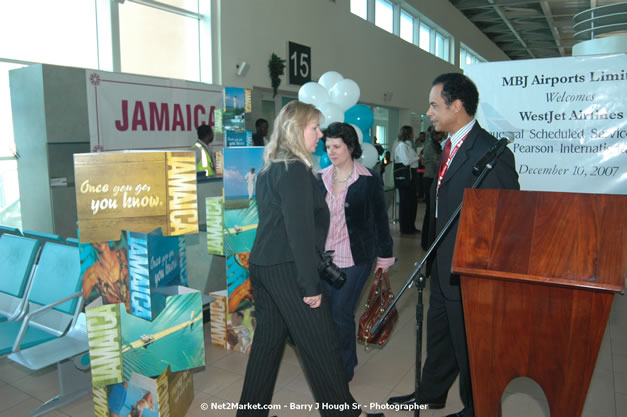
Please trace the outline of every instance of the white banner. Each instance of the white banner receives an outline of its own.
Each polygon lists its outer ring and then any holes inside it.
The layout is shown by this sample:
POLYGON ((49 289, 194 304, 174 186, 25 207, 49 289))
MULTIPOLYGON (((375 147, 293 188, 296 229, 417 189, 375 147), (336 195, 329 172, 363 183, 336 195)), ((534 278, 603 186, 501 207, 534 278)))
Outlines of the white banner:
POLYGON ((620 194, 627 194, 627 129, 625 105, 627 101, 627 54, 601 56, 586 56, 488 63, 471 65, 465 72, 476 84, 480 93, 480 101, 477 118, 481 125, 499 139, 512 131, 515 139, 509 147, 514 152, 522 190, 620 194))
POLYGON ((187 81, 98 71, 86 70, 87 93, 91 147, 92 151, 109 151, 133 149, 166 149, 192 146, 197 139, 196 130, 200 124, 214 125, 214 110, 222 108, 222 87, 187 81))

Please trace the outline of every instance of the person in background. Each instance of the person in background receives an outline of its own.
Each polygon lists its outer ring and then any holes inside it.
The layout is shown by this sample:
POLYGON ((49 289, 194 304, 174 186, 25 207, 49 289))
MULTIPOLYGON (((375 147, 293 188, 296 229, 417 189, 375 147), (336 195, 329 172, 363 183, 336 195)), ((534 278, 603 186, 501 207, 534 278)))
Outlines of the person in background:
MULTIPOLYGON (((319 253, 324 250, 330 216, 316 177, 312 156, 322 135, 319 126, 322 114, 312 105, 293 100, 282 108, 275 121, 271 139, 264 151, 264 165, 257 178, 257 196, 259 224, 249 263, 257 320, 257 325, 248 362, 239 405, 270 405, 287 337, 290 335, 298 350, 316 402, 329 406, 320 409, 322 417, 364 417, 369 415, 362 411, 350 392, 342 364, 337 334, 328 299, 323 296, 318 267, 321 261, 319 253)), ((267 417, 269 409, 240 407, 236 417, 267 417)), ((371 414, 378 417, 384 414, 371 414)))
POLYGON ((377 136, 373 136, 372 139, 372 143, 376 150, 380 158, 382 156, 384 152, 384 148, 383 147, 378 141, 378 140, 377 136))
POLYGON ((215 175, 215 167, 209 147, 213 140, 214 136, 212 128, 206 124, 202 124, 197 129, 197 135, 198 139, 193 147, 196 154, 196 167, 197 175, 204 176, 211 176, 215 175))
MULTIPOLYGON (((389 404, 405 404, 416 402, 426 405, 430 408, 443 408, 450 388, 459 375, 459 391, 465 409, 448 417, 474 417, 474 409, 459 276, 451 273, 451 267, 459 220, 457 218, 436 251, 431 274, 431 288, 427 318, 427 356, 422 372, 420 392, 388 399, 389 404)), ((475 120, 479 97, 476 85, 467 77, 457 72, 439 75, 433 82, 429 97, 429 109, 427 114, 437 132, 447 132, 450 136, 443 151, 438 177, 434 179, 431 191, 430 238, 429 243, 433 242, 436 234, 441 232, 462 201, 464 190, 472 186, 476 178, 472 173, 474 164, 494 146, 496 139, 481 127, 475 120)), ((506 147, 493 168, 485 178, 480 187, 487 189, 519 189, 518 175, 516 171, 514 154, 506 147)))
POLYGON ((423 187, 424 164, 423 159, 424 143, 425 145, 426 136, 425 132, 420 132, 418 136, 415 140, 413 144, 414 150, 419 157, 418 168, 415 172, 416 172, 416 180, 415 182, 418 201, 423 201, 425 198, 425 191, 423 187))
POLYGON ((429 205, 431 186, 435 178, 437 178, 442 152, 441 142, 447 136, 442 132, 435 132, 434 130, 430 130, 429 138, 425 142, 423 153, 423 161, 425 169, 423 177, 423 190, 425 190, 427 203, 426 205, 422 228, 421 243, 422 248, 426 251, 428 246, 430 211, 429 205))
POLYGON ((265 146, 268 142, 266 137, 268 132, 269 125, 266 119, 261 118, 256 120, 255 125, 256 132, 252 136, 253 146, 265 146))
POLYGON ((322 281, 324 289, 329 298, 334 321, 337 327, 344 369, 348 380, 352 380, 357 363, 356 344, 355 311, 361 292, 372 270, 373 264, 376 258, 376 268, 385 271, 396 261, 393 255, 393 241, 390 233, 382 180, 377 172, 367 168, 357 161, 363 153, 356 132, 350 124, 342 123, 332 123, 325 132, 324 139, 327 153, 332 165, 322 170, 319 182, 331 215, 330 226, 324 250, 334 251, 333 257, 334 263, 346 273, 346 282, 342 287, 336 288, 326 281, 322 281))
POLYGON ((398 136, 398 143, 394 151, 394 162, 409 167, 411 174, 411 185, 407 187, 398 188, 399 194, 399 211, 400 233, 403 235, 412 235, 420 232, 415 226, 416 215, 417 211, 417 196, 416 192, 417 188, 415 184, 417 176, 415 174, 418 167, 419 156, 412 147, 413 133, 413 128, 410 126, 402 126, 398 136))

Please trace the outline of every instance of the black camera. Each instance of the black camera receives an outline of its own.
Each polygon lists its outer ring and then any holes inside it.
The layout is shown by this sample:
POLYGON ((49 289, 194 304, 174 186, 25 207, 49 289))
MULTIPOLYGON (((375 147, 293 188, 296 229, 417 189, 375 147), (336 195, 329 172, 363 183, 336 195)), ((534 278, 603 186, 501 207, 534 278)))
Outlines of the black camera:
POLYGON ((320 264, 318 266, 318 271, 320 276, 327 281, 334 287, 338 289, 342 287, 346 280, 346 273, 333 263, 333 256, 334 251, 324 251, 319 253, 321 260, 320 264))

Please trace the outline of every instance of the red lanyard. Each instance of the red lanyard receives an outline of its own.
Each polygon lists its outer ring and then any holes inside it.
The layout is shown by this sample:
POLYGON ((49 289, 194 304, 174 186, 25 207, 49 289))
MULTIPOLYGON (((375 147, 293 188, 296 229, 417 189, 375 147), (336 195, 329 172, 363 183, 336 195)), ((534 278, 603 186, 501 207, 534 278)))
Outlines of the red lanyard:
MULTIPOLYGON (((441 182, 445 175, 450 165, 453 158, 458 150, 461 146, 468 135, 469 131, 456 145, 450 152, 448 156, 448 158, 446 162, 440 170, 439 173, 438 178, 437 189, 439 189, 441 182)), ((451 140, 449 137, 449 141, 451 140)))

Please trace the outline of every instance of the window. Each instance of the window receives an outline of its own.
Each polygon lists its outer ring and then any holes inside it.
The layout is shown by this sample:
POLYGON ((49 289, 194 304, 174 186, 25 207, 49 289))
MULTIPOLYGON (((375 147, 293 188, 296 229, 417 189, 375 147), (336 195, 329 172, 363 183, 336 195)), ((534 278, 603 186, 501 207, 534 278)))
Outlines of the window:
MULTIPOLYGON (((385 126, 377 125, 375 127, 375 135, 377 139, 377 143, 381 144, 382 146, 386 147, 390 146, 388 139, 386 135, 386 130, 385 126)), ((373 141, 374 143, 374 138, 373 141)))
POLYGON ((18 1, 2 1, 0 7, 0 57, 21 61, 27 61, 90 68, 98 68, 96 17, 94 10, 94 1, 80 0, 49 1, 45 0, 22 0, 18 1))
POLYGON ((130 2, 126 2, 119 7, 120 25, 120 41, 121 71, 125 72, 190 80, 200 81, 199 49, 199 28, 197 19, 176 14, 130 2))
POLYGON ((476 63, 481 62, 485 62, 485 59, 475 53, 463 44, 460 44, 460 68, 463 69, 467 66, 476 63))
POLYGON ((161 3, 187 10, 197 13, 199 13, 199 7, 198 0, 157 0, 161 3))
MULTIPOLYGON (((4 41, 0 43, 0 224, 21 228, 19 193, 8 76, 8 70, 34 63, 41 63, 104 70, 119 70, 147 75, 156 75, 212 83, 212 72, 210 12, 211 0, 131 0, 123 1, 101 0, 16 0, 0 2, 0 36, 4 41), (121 45, 114 45, 113 39, 119 36, 121 45), (119 14, 115 13, 111 13, 111 7, 117 7, 119 14)), ((367 1, 361 0, 365 7, 367 1)))
POLYGON ((367 0, 350 0, 350 12, 364 19, 365 20, 367 20, 367 0))
POLYGON ((9 79, 9 71, 15 69, 23 67, 24 65, 2 62, 0 62, 0 157, 13 157, 14 155, 15 148, 13 136, 13 129, 10 92, 9 79))
POLYGON ((419 40, 419 44, 420 48, 448 62, 451 62, 450 46, 451 42, 451 37, 442 30, 431 25, 421 21, 420 23, 419 40))
POLYGON ((390 1, 386 0, 376 0, 375 7, 375 25, 393 34, 393 23, 394 9, 393 5, 390 1))
POLYGON ((11 63, 0 62, 0 224, 12 227, 21 228, 21 221, 19 201, 19 190, 17 168, 17 161, 15 158, 15 148, 13 136, 13 130, 11 106, 9 83, 9 70, 25 66, 11 63))
POLYGON ((374 15, 374 21, 375 25, 395 35, 448 62, 453 62, 453 39, 451 35, 421 14, 409 4, 401 0, 351 0, 350 5, 351 12, 365 19, 374 15))
POLYGON ((441 34, 436 32, 435 39, 436 44, 435 47, 435 55, 449 62, 450 57, 449 52, 449 39, 445 37, 441 34))
POLYGON ((413 43, 413 36, 414 20, 413 16, 404 10, 401 10, 400 15, 400 34, 399 32, 400 37, 408 42, 413 43))
MULTIPOLYGON (((371 136, 373 135, 377 137, 378 143, 382 145, 385 149, 390 150, 390 148, 396 139, 396 134, 393 132, 397 132, 399 127, 399 111, 396 109, 386 107, 374 106, 373 111, 374 119, 371 136)), ((374 138, 372 138, 372 143, 374 143, 374 138)))
POLYGON ((419 38, 419 47, 424 50, 428 52, 430 52, 430 50, 431 28, 427 25, 421 21, 420 25, 419 38))

